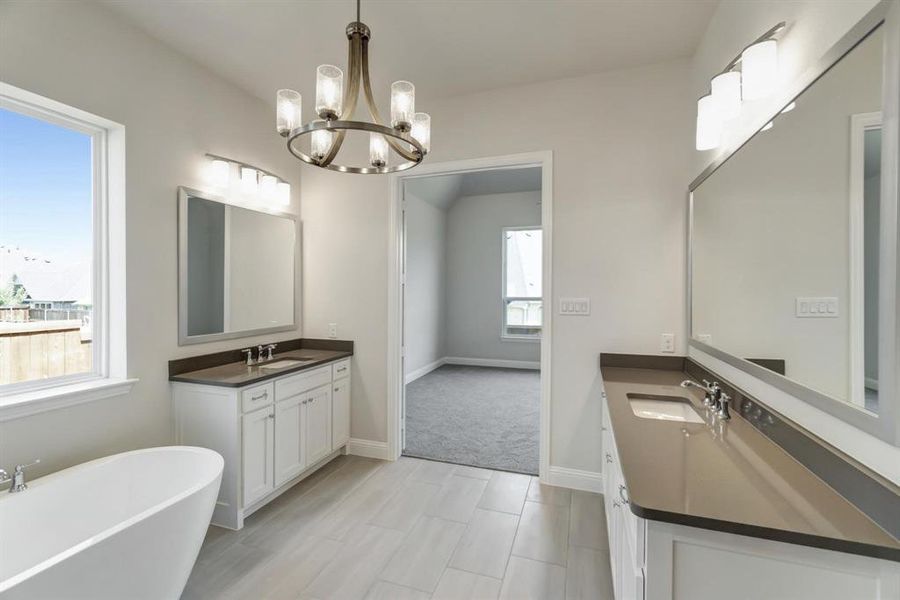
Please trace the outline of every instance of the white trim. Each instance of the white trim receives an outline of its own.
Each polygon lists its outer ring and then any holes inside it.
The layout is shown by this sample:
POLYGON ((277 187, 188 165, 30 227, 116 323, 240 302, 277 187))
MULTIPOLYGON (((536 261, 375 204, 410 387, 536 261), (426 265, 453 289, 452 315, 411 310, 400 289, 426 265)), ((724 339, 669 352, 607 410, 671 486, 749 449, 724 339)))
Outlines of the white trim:
POLYGON ((387 442, 375 441, 355 438, 351 438, 346 446, 347 454, 363 457, 385 460, 396 460, 397 457, 391 455, 387 442))
POLYGON ((878 381, 879 380, 867 377, 865 379, 865 388, 872 390, 878 390, 878 381))
POLYGON ((536 370, 541 368, 541 363, 537 361, 528 361, 500 359, 482 358, 456 357, 445 357, 443 360, 445 364, 456 365, 491 367, 517 369, 521 369, 536 370))
POLYGON ((603 493, 603 477, 602 473, 581 470, 555 466, 550 466, 545 477, 540 478, 541 482, 548 485, 598 493, 603 493))
POLYGON ((408 384, 422 377, 446 364, 447 359, 444 357, 411 372, 405 375, 403 383, 408 384))
POLYGON ((870 130, 881 129, 882 112, 874 112, 854 114, 850 116, 849 210, 849 257, 850 273, 849 282, 850 300, 849 304, 850 358, 848 398, 854 405, 865 407, 865 301, 864 202, 865 176, 864 172, 865 142, 865 133, 870 130))
POLYGON ((138 379, 125 379, 97 378, 90 381, 61 386, 57 386, 53 388, 26 392, 14 395, 5 396, 0 407, 0 422, 8 421, 48 411, 72 406, 106 398, 128 394, 138 379))
MULTIPOLYGON (((402 182, 407 179, 413 179, 435 175, 540 166, 542 174, 541 225, 543 232, 543 247, 542 296, 545 309, 553 306, 552 293, 553 152, 548 151, 424 164, 412 171, 394 174, 389 179, 390 191, 388 245, 388 299, 387 376, 388 383, 387 404, 387 447, 389 459, 396 460, 401 454, 401 413, 400 404, 404 389, 402 367, 402 314, 401 281, 403 228, 402 219, 402 182)), ((544 315, 541 350, 541 401, 540 406, 539 473, 546 475, 549 470, 551 418, 551 359, 553 311, 548 309, 544 315)))
POLYGON ((46 121, 92 136, 92 222, 93 226, 92 297, 93 371, 87 374, 6 385, 0 420, 7 419, 97 399, 96 390, 120 390, 116 392, 103 392, 100 398, 124 392, 122 382, 130 381, 128 390, 135 380, 127 380, 126 344, 126 288, 125 127, 120 124, 0 81, 0 107, 46 121), (36 402, 35 410, 26 409, 20 405, 26 402, 36 402), (14 405, 20 407, 12 412, 6 408, 14 405))

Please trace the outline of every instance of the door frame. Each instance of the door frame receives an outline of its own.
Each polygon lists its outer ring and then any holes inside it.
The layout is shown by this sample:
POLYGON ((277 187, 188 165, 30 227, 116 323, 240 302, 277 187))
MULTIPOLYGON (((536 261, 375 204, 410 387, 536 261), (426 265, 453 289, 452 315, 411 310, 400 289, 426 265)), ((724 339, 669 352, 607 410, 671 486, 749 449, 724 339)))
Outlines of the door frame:
POLYGON ((401 455, 401 403, 403 395, 404 377, 402 366, 403 306, 401 272, 404 258, 403 181, 426 177, 482 171, 531 167, 542 167, 541 214, 543 235, 542 252, 542 300, 544 308, 544 321, 542 328, 540 363, 541 373, 539 441, 539 477, 543 482, 549 474, 552 327, 554 314, 552 299, 552 239, 553 151, 535 152, 424 164, 416 168, 414 173, 401 172, 390 176, 388 260, 387 411, 387 449, 390 460, 396 460, 401 455))

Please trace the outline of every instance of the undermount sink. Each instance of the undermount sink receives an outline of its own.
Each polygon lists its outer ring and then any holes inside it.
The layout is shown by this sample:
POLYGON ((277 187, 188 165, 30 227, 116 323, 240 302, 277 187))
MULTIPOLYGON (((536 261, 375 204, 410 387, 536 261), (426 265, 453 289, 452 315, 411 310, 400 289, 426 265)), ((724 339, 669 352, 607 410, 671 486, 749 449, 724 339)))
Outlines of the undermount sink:
POLYGON ((640 418, 679 422, 696 423, 703 423, 704 421, 695 410, 687 398, 676 396, 671 396, 627 393, 627 397, 633 413, 640 418))
POLYGON ((258 367, 263 370, 276 370, 298 366, 314 361, 316 359, 282 359, 267 363, 259 364, 258 367))

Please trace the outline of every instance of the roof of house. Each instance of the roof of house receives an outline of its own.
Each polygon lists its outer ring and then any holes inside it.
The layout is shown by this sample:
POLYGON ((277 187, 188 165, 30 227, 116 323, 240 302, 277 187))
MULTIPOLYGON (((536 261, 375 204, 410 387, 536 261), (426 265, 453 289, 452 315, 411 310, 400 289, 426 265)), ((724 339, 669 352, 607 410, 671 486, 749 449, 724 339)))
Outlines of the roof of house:
POLYGON ((81 263, 62 264, 30 254, 18 248, 0 246, 0 285, 7 285, 15 276, 24 288, 29 299, 37 301, 70 302, 87 305, 92 304, 91 293, 92 289, 90 264, 81 263))

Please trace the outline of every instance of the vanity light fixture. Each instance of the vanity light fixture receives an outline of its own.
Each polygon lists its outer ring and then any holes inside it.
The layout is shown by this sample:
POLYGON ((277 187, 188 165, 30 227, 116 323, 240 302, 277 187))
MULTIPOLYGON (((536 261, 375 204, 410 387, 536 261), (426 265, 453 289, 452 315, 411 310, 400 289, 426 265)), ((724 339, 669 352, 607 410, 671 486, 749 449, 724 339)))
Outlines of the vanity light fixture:
POLYGON ((696 149, 701 151, 714 149, 719 146, 726 122, 739 116, 743 101, 760 99, 770 95, 775 89, 777 81, 777 37, 786 27, 786 22, 780 22, 750 44, 728 63, 725 68, 710 81, 710 93, 698 99, 697 114, 696 149))
POLYGON ((318 119, 303 125, 301 118, 301 95, 293 90, 278 90, 276 98, 276 131, 287 140, 287 148, 290 153, 307 164, 344 173, 381 174, 405 170, 419 165, 430 150, 431 121, 427 113, 415 113, 415 86, 407 81, 396 81, 391 86, 391 110, 389 126, 383 123, 374 99, 369 72, 368 44, 371 37, 371 29, 360 21, 360 0, 357 0, 357 18, 346 27, 346 35, 349 41, 348 71, 345 84, 344 72, 335 65, 322 65, 317 68, 315 109, 318 119), (369 133, 369 166, 354 166, 336 163, 336 159, 348 132, 369 133), (361 88, 371 120, 353 120, 361 88), (404 162, 389 164, 391 149, 404 162), (310 135, 308 154, 301 146, 301 139, 310 135))
POLYGON ((233 187, 232 191, 239 193, 246 197, 264 202, 272 202, 286 206, 290 206, 290 185, 277 175, 249 164, 218 155, 206 153, 206 157, 209 161, 207 171, 210 185, 221 190, 228 190, 233 187), (232 180, 232 172, 238 173, 232 180))

